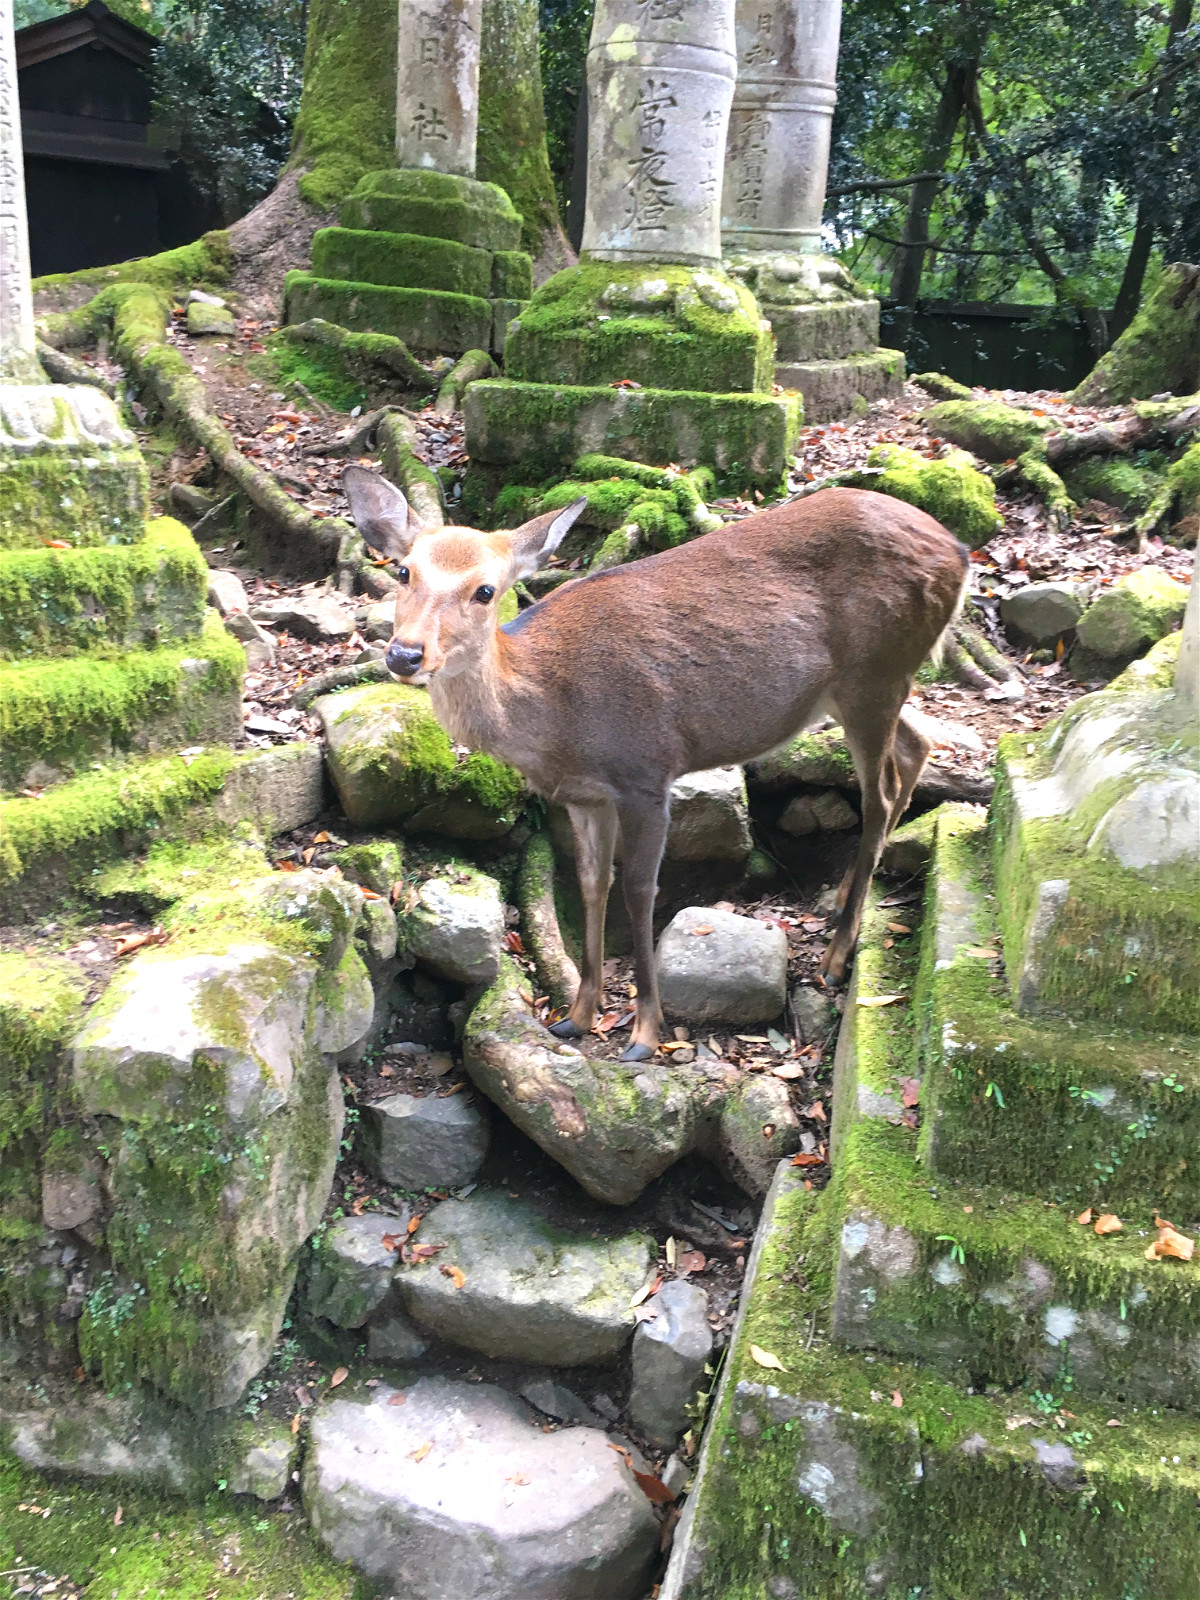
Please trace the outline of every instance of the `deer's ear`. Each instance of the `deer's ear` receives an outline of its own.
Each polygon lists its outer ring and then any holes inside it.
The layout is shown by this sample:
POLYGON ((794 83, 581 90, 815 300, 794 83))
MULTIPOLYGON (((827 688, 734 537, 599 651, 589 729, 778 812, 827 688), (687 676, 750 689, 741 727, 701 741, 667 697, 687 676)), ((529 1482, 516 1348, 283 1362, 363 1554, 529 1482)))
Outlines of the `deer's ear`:
POLYGON ((549 560, 588 504, 586 497, 581 497, 561 510, 545 513, 516 529, 510 536, 513 551, 514 569, 512 581, 517 581, 535 572, 549 560))
POLYGON ((341 481, 354 522, 366 544, 388 558, 403 558, 424 528, 413 516, 403 493, 387 479, 361 466, 351 464, 344 469, 341 481))

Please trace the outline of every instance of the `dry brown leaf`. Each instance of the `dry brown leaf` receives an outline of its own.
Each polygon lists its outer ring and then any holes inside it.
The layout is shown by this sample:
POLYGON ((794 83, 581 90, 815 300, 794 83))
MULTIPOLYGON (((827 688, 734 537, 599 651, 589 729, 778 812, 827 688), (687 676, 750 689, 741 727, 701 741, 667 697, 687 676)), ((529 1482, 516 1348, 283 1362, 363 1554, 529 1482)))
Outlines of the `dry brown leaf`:
POLYGON ((713 929, 711 925, 702 925, 691 930, 694 937, 706 936, 712 933, 713 929))
POLYGON ((999 952, 993 949, 984 947, 963 947, 963 953, 970 956, 985 959, 990 959, 997 956, 999 952))
POLYGON ((466 1277, 462 1270, 456 1265, 447 1263, 440 1266, 442 1275, 452 1280, 456 1289, 462 1289, 466 1281, 466 1277))
POLYGON ((902 1092, 902 1107, 911 1108, 917 1106, 919 1102, 921 1086, 921 1081, 913 1077, 905 1077, 900 1080, 900 1085, 902 1092))
POLYGON ((817 1154, 800 1152, 796 1154, 792 1159, 791 1165, 797 1167, 803 1167, 818 1166, 822 1164, 821 1158, 817 1154))
POLYGON ((901 935, 910 934, 912 931, 911 927, 899 922, 887 922, 887 928, 890 933, 901 935))
POLYGON ((1076 1220, 1077 1224, 1084 1226, 1089 1226, 1093 1222, 1094 1216, 1093 1209, 1089 1207, 1077 1216, 1076 1220))
POLYGON ((906 997, 902 993, 876 996, 859 996, 856 1002, 858 1006, 866 1008, 879 1008, 903 1001, 906 997))
POLYGON ((1105 1213, 1100 1215, 1095 1221, 1094 1230, 1097 1235, 1104 1236, 1122 1231, 1123 1225, 1117 1215, 1105 1213))
POLYGON ((703 1272, 707 1265, 707 1259, 703 1252, 696 1250, 689 1250, 680 1255, 676 1264, 676 1270, 681 1275, 703 1272))
POLYGON ((634 1477, 639 1486, 651 1502, 657 1504, 665 1504, 673 1502, 675 1497, 672 1491, 663 1483, 662 1479, 653 1474, 640 1472, 635 1468, 631 1468, 634 1477))
POLYGON ((785 1081, 791 1081, 804 1077, 806 1069, 803 1063, 796 1061, 786 1061, 772 1069, 771 1075, 785 1081))
POLYGON ((400 1406, 406 1403, 407 1397, 406 1393, 399 1392, 392 1395, 387 1402, 389 1406, 400 1406))
POLYGON ((424 1215, 414 1215, 408 1221, 406 1230, 408 1237, 416 1232, 420 1225, 424 1215))
POLYGON ((331 1388, 337 1387, 345 1381, 349 1375, 348 1368, 341 1366, 336 1369, 331 1376, 330 1383, 331 1388))
POLYGON ((432 1439, 427 1441, 412 1452, 410 1452, 410 1458, 418 1463, 424 1460, 432 1449, 434 1441, 432 1439))
POLYGON ((764 1368, 783 1372, 787 1370, 777 1356, 771 1352, 764 1350, 756 1344, 750 1344, 749 1353, 756 1364, 764 1368))
POLYGON ((123 1506, 119 1505, 113 1518, 113 1526, 121 1526, 123 1522, 123 1506))
POLYGON ((892 1396, 891 1403, 894 1408, 901 1408, 904 1402, 902 1393, 898 1390, 892 1390, 892 1396))
POLYGON ((818 1100, 807 1110, 806 1115, 820 1122, 825 1123, 827 1119, 826 1113, 822 1101, 818 1100))
POLYGON ((312 842, 315 845, 331 843, 332 841, 331 836, 328 831, 322 830, 314 835, 312 842))
POLYGON ((300 1411, 293 1415, 291 1422, 291 1433, 295 1436, 299 1431, 302 1419, 300 1411))
POLYGON ((1195 1250, 1195 1242, 1175 1229, 1173 1225, 1156 1217, 1156 1224, 1159 1229, 1159 1237, 1150 1245, 1145 1253, 1145 1259, 1150 1260, 1167 1258, 1189 1261, 1193 1258, 1195 1250))

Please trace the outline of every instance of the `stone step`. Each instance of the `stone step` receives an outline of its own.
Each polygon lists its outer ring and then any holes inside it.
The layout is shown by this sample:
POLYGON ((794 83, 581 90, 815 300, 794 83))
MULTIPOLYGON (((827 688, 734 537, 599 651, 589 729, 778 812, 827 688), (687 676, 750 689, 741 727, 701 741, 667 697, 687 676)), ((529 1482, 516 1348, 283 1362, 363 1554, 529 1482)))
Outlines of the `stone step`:
POLYGON ((1084 698, 1046 730, 1007 736, 999 748, 993 846, 1009 983, 1015 1004, 1026 1016, 1064 1010, 1074 1018, 1101 1017, 1129 1027, 1200 1032, 1200 822, 1196 800, 1200 767, 1193 712, 1167 689, 1140 687, 1132 674, 1117 688, 1084 698))
POLYGON ((285 284, 286 321, 297 324, 317 317, 354 331, 386 333, 399 338, 417 355, 461 354, 470 349, 490 349, 496 312, 490 299, 481 296, 423 288, 390 287, 364 282, 326 278, 298 270, 288 273, 285 284))
POLYGON ((903 352, 877 346, 871 352, 847 355, 834 359, 778 362, 775 368, 775 381, 786 390, 796 390, 802 395, 806 422, 811 425, 862 412, 874 401, 902 395, 906 361, 903 352))
POLYGON ((95 653, 63 659, 33 659, 0 665, 0 783, 9 790, 41 789, 94 762, 132 751, 144 752, 239 740, 242 734, 241 682, 246 656, 241 643, 227 633, 215 611, 208 614, 198 639, 104 656, 95 653))
POLYGON ((264 835, 291 830, 318 815, 326 803, 321 747, 313 743, 294 744, 238 753, 223 746, 211 746, 195 756, 163 755, 100 764, 100 769, 49 787, 40 797, 0 798, 0 921, 19 921, 50 909, 64 893, 89 882, 102 867, 167 834, 192 837, 246 822, 264 835))
POLYGON ((827 1343, 828 1225, 798 1171, 781 1166, 764 1208, 744 1286, 741 1311, 660 1600, 770 1595, 773 1600, 823 1600, 830 1595, 953 1595, 956 1600, 993 1600, 1003 1592, 1034 1600, 1126 1600, 1137 1593, 1165 1600, 1194 1600, 1200 1541, 1195 1505, 1200 1486, 1200 1459, 1195 1421, 1164 1409, 1081 1402, 1065 1390, 973 1393, 919 1366, 827 1343))
POLYGON ((0 551, 0 659, 20 660, 35 656, 62 656, 103 647, 128 648, 183 641, 198 636, 203 626, 208 567, 186 527, 165 516, 148 524, 144 538, 135 543, 62 550, 48 548, 0 551))
POLYGON ((527 300, 533 292, 532 259, 521 251, 491 252, 448 240, 407 233, 400 234, 361 229, 327 228, 314 235, 312 273, 319 278, 369 283, 385 286, 440 290, 485 298, 496 297, 527 300))
MULTIPOLYGON (((921 1077, 921 1155, 931 1171, 957 1181, 1000 1185, 1082 1209, 1089 1204, 1108 1211, 1150 1206, 1191 1219, 1200 1209, 1200 1074, 1194 1037, 1134 1032, 1106 1022, 1018 1015, 1001 971, 1000 922, 990 883, 990 834, 981 811, 948 805, 939 811, 928 883, 923 962, 914 1005, 919 1022, 915 1058, 907 1070, 921 1077)), ((858 1007, 850 1029, 868 1026, 858 1007)), ((875 1087, 894 1094, 894 1081, 875 1087)))
POLYGON ((351 193, 339 205, 339 222, 346 229, 372 230, 445 239, 496 252, 518 251, 521 241, 522 220, 505 190, 498 185, 451 174, 408 168, 391 168, 365 173, 351 193))

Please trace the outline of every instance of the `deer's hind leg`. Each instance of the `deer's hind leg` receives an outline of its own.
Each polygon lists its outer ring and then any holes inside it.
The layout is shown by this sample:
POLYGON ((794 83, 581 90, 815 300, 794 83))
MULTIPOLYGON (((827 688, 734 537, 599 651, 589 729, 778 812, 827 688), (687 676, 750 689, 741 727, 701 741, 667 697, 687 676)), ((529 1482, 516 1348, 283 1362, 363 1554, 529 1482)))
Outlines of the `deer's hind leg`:
POLYGON ((915 762, 917 731, 906 724, 904 733, 898 736, 898 718, 909 688, 906 681, 887 703, 850 703, 841 707, 843 725, 862 791, 862 834, 859 851, 845 887, 845 898, 833 936, 820 963, 820 971, 833 982, 841 982, 854 952, 869 886, 889 829, 907 801, 906 783, 915 784, 922 763, 915 762))
POLYGON ((622 1054, 623 1061, 649 1060, 658 1048, 662 1014, 658 988, 653 929, 653 916, 659 869, 668 831, 669 809, 667 794, 653 798, 641 795, 624 799, 619 806, 622 841, 622 885, 633 937, 635 974, 637 987, 636 1018, 631 1041, 622 1054))
POLYGON ((580 1038, 591 1031, 603 992, 604 935, 607 900, 613 877, 612 867, 617 831, 617 810, 611 802, 606 801, 591 805, 568 805, 575 843, 577 870, 585 913, 585 934, 580 986, 567 1018, 550 1026, 551 1033, 563 1038, 580 1038))
MULTIPOLYGON (((902 711, 897 721, 894 745, 895 760, 900 779, 900 790, 891 808, 884 839, 898 826, 909 806, 914 790, 932 746, 928 738, 912 723, 907 719, 902 711)), ((839 886, 837 904, 839 911, 844 909, 858 863, 848 870, 839 886)))

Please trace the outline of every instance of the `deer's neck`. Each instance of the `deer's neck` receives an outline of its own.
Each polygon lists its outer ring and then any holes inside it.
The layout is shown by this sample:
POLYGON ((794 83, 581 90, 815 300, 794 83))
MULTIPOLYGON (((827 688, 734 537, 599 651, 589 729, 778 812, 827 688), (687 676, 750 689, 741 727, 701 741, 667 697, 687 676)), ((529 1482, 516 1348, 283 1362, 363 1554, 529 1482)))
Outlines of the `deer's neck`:
POLYGON ((431 704, 440 723, 453 740, 525 770, 529 759, 521 729, 522 677, 511 640, 497 632, 490 639, 488 649, 476 670, 466 671, 448 679, 436 674, 430 682, 431 704))

